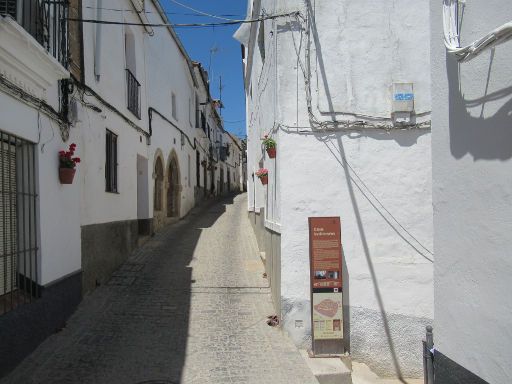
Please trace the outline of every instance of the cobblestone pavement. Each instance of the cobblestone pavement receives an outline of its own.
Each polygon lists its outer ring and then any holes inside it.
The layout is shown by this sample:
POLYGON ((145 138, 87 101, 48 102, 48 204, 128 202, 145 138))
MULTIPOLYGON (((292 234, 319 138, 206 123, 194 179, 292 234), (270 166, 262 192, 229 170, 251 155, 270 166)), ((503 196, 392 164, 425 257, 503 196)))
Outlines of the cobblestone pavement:
POLYGON ((255 238, 246 213, 246 195, 239 195, 193 211, 187 218, 163 230, 136 252, 113 276, 107 285, 100 287, 86 297, 69 321, 65 329, 49 338, 31 355, 20 364, 1 384, 120 383, 124 384, 149 383, 181 383, 185 384, 222 383, 278 384, 285 383, 318 384, 292 343, 281 331, 266 325, 266 315, 274 314, 266 279, 262 278, 263 268, 259 259, 255 238))

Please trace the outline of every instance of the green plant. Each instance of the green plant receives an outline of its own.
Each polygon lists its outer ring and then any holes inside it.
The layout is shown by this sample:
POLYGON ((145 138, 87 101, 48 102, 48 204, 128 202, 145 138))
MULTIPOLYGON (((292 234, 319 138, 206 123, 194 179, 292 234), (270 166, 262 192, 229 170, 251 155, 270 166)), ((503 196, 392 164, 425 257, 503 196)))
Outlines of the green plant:
POLYGON ((264 137, 262 140, 263 144, 264 144, 266 149, 275 148, 276 146, 276 141, 270 137, 267 136, 269 135, 264 135, 264 137))

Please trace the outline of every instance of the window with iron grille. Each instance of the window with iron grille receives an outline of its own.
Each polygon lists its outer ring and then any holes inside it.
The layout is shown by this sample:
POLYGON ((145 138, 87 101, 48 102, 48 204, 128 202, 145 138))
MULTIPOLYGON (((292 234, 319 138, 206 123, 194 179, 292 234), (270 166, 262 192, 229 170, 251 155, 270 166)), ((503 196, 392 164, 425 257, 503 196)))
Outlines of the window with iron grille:
POLYGON ((206 117, 204 113, 205 112, 201 112, 201 127, 206 134, 206 128, 207 130, 206 123, 206 117))
POLYGON ((196 183, 197 187, 199 187, 201 186, 200 177, 200 155, 199 151, 196 151, 196 183))
POLYGON ((118 155, 118 150, 117 146, 118 142, 118 136, 109 130, 106 130, 106 156, 105 171, 106 191, 111 192, 118 193, 117 161, 118 155))
POLYGON ((195 96, 195 128, 200 128, 200 108, 199 110, 200 105, 199 100, 197 94, 195 96))
POLYGON ((4 132, 0 131, 0 314, 7 312, 22 304, 30 302, 39 296, 37 256, 38 252, 37 229, 37 191, 35 171, 36 154, 34 144, 4 132))
POLYGON ((136 47, 135 36, 129 27, 125 27, 125 54, 126 68, 127 90, 127 107, 130 112, 132 112, 139 120, 141 116, 140 95, 140 84, 136 77, 137 72, 136 59, 136 47))
POLYGON ((41 45, 66 68, 68 67, 68 25, 67 21, 69 8, 68 1, 64 0, 59 1, 37 0, 0 0, 0 15, 9 15, 29 33, 41 45))

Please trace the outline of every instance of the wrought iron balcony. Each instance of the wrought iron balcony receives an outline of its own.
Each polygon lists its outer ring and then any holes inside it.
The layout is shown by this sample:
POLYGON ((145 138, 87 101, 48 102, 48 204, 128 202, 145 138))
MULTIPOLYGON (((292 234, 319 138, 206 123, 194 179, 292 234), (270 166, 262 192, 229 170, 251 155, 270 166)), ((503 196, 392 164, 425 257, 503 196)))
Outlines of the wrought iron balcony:
POLYGON ((126 69, 127 81, 127 107, 136 117, 140 119, 140 109, 141 111, 140 102, 140 84, 137 80, 132 72, 128 69, 126 69))
POLYGON ((35 38, 40 45, 50 54, 54 57, 66 68, 68 67, 68 1, 64 0, 60 1, 56 0, 0 0, 0 15, 5 16, 9 15, 31 35, 35 38))

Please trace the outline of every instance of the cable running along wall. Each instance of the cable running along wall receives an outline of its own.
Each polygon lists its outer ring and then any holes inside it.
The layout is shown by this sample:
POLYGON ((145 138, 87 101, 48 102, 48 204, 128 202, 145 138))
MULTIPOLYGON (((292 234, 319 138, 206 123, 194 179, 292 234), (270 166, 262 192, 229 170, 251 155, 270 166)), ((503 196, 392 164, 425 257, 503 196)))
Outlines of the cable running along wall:
POLYGON ((461 47, 460 42, 459 15, 459 10, 465 8, 465 1, 457 0, 443 0, 443 17, 444 41, 447 51, 455 56, 461 62, 469 61, 476 57, 485 50, 506 42, 512 39, 512 21, 506 23, 490 32, 486 35, 468 45, 461 47))

